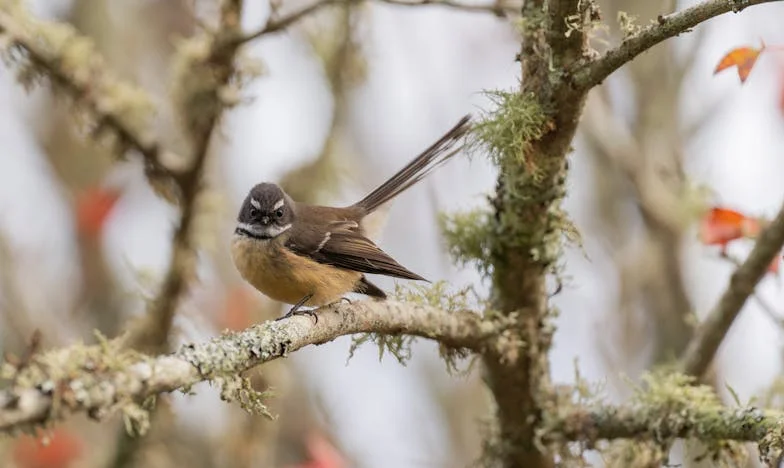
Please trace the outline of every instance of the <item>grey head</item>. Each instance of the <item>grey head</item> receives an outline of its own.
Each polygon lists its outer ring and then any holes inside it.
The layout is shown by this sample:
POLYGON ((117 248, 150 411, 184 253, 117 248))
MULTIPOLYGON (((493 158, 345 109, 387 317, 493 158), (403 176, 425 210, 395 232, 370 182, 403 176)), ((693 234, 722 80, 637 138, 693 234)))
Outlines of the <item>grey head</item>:
POLYGON ((273 183, 260 183, 252 188, 243 203, 237 218, 236 234, 259 239, 271 239, 285 232, 291 228, 295 218, 294 203, 288 195, 277 185, 273 183))

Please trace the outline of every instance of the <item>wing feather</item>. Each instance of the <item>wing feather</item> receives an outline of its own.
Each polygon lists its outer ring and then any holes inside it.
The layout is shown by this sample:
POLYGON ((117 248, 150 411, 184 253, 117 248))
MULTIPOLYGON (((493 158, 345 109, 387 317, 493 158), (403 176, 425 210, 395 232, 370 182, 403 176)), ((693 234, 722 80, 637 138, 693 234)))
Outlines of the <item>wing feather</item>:
POLYGON ((295 253, 307 257, 320 263, 326 264, 341 268, 369 274, 377 274, 416 280, 428 281, 419 275, 408 270, 383 251, 370 240, 351 227, 345 226, 340 226, 336 229, 332 226, 332 230, 306 229, 308 228, 293 229, 286 246, 295 253))

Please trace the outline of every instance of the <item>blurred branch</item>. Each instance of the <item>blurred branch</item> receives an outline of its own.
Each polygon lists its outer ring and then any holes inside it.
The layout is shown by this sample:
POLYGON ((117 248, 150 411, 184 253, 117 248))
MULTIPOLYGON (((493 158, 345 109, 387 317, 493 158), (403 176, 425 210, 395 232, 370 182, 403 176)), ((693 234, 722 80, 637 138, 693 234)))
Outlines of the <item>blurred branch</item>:
POLYGON ((183 174, 179 182, 179 190, 181 194, 181 213, 179 225, 174 233, 172 257, 161 290, 148 311, 147 316, 134 327, 127 338, 127 344, 136 348, 163 351, 168 338, 177 306, 187 286, 187 279, 195 271, 196 253, 191 237, 191 230, 196 213, 197 197, 201 189, 202 174, 205 166, 212 134, 224 108, 229 106, 223 94, 235 73, 234 60, 241 43, 236 41, 240 34, 241 0, 226 0, 221 9, 221 26, 219 30, 188 40, 193 47, 207 44, 206 53, 192 52, 186 47, 179 51, 184 62, 178 70, 177 100, 184 125, 193 145, 191 165, 183 174))
POLYGON ((601 155, 606 156, 614 166, 621 170, 632 183, 638 197, 640 209, 659 224, 673 231, 681 230, 682 220, 678 220, 678 207, 682 201, 677 195, 672 193, 655 172, 648 169, 642 156, 643 151, 628 127, 616 117, 609 107, 605 96, 598 89, 589 95, 582 121, 584 134, 592 146, 596 147, 601 155))
POLYGON ((659 16, 656 23, 645 27, 624 39, 620 45, 608 51, 598 58, 580 64, 573 70, 572 81, 575 86, 580 89, 588 89, 600 83, 612 73, 641 53, 667 39, 689 31, 692 28, 716 16, 729 12, 738 13, 750 6, 773 2, 781 0, 708 0, 676 13, 659 16))
POLYGON ((15 384, 0 392, 0 432, 7 432, 26 426, 43 424, 60 418, 71 412, 85 411, 97 419, 159 394, 185 388, 206 380, 235 379, 242 372, 260 364, 285 356, 308 345, 325 343, 342 336, 356 333, 403 334, 433 339, 450 348, 479 351, 488 346, 502 346, 502 326, 487 321, 477 314, 469 311, 447 311, 427 306, 391 301, 364 301, 321 308, 317 326, 310 317, 298 316, 283 320, 263 322, 239 333, 229 333, 200 344, 186 344, 174 353, 153 358, 136 352, 119 349, 117 341, 94 346, 76 346, 54 350, 34 356, 27 365, 10 376, 15 384), (498 336, 498 343, 491 341, 498 336))
POLYGON ((41 74, 47 76, 55 87, 62 90, 95 117, 98 131, 109 129, 117 136, 122 153, 127 147, 138 151, 144 158, 148 171, 175 179, 179 176, 161 162, 162 153, 156 140, 149 135, 149 126, 146 121, 152 108, 149 96, 142 90, 117 78, 107 68, 99 54, 93 50, 91 41, 74 30, 72 26, 60 23, 42 21, 34 18, 20 6, 6 7, 0 8, 0 33, 10 44, 11 49, 19 49, 29 60, 29 65, 21 65, 20 80, 30 80, 41 74))
MULTIPOLYGON (((756 292, 751 296, 755 299, 762 310, 770 319, 775 324, 779 326, 784 326, 784 319, 774 306, 762 297, 759 293, 756 292)), ((742 261, 738 258, 725 251, 720 253, 720 258, 728 261, 734 265, 737 268, 742 265, 742 261)))
MULTIPOLYGON (((276 18, 271 14, 264 27, 256 31, 237 39, 239 43, 245 43, 259 38, 265 35, 275 33, 285 29, 304 18, 327 6, 343 4, 358 4, 367 0, 319 0, 286 15, 276 18)), ((491 4, 485 5, 475 5, 445 0, 376 0, 382 3, 403 6, 440 6, 472 12, 480 12, 491 13, 499 17, 504 17, 519 9, 502 0, 498 0, 491 4)))
POLYGON ((643 439, 655 436, 657 441, 678 438, 690 438, 709 442, 723 440, 762 442, 768 435, 781 440, 781 423, 784 413, 762 410, 752 407, 737 408, 733 409, 719 406, 703 408, 695 405, 682 411, 675 411, 653 403, 646 405, 601 406, 590 408, 577 408, 547 419, 542 428, 541 437, 544 442, 571 441, 594 443, 600 440, 629 439, 643 439))
POLYGON ((771 223, 760 234, 752 250, 744 262, 735 270, 730 279, 730 283, 717 304, 698 327, 681 360, 681 369, 686 373, 697 376, 702 375, 707 369, 726 334, 747 300, 754 292, 756 286, 766 273, 767 269, 776 255, 780 255, 784 242, 784 203, 771 223))

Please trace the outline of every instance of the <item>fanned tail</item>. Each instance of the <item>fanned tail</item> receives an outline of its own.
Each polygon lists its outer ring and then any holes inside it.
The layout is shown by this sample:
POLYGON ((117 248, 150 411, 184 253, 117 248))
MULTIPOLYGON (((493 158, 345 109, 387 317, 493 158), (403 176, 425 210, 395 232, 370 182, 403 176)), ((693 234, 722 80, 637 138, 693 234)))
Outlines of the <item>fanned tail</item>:
POLYGON ((454 144, 470 130, 470 115, 466 115, 451 129, 432 145, 389 179, 361 200, 352 206, 361 209, 367 214, 372 212, 423 179, 433 170, 448 160, 458 152, 461 148, 453 148, 454 144))

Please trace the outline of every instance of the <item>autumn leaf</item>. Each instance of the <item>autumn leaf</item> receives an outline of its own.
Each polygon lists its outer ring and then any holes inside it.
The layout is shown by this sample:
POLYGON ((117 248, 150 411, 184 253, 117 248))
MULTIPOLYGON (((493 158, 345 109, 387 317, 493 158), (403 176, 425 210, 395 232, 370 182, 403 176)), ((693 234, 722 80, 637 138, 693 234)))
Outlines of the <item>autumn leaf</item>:
POLYGON ((714 70, 714 75, 733 66, 737 68, 737 72, 742 84, 747 79, 759 56, 765 48, 764 43, 760 48, 748 47, 742 47, 736 48, 724 55, 714 70))
POLYGON ((16 464, 19 468, 66 468, 72 465, 83 453, 83 445, 81 439, 62 429, 57 429, 48 432, 39 431, 39 437, 24 434, 15 441, 13 449, 13 457, 16 464))
POLYGON ((708 211, 701 221, 699 236, 702 243, 706 245, 720 245, 724 250, 730 241, 746 237, 754 237, 761 231, 761 224, 759 220, 745 215, 734 210, 719 207, 715 207, 708 211))
POLYGON ((101 233, 104 224, 120 196, 119 190, 101 187, 92 187, 78 194, 76 202, 76 219, 77 227, 80 233, 89 237, 94 237, 101 233))

